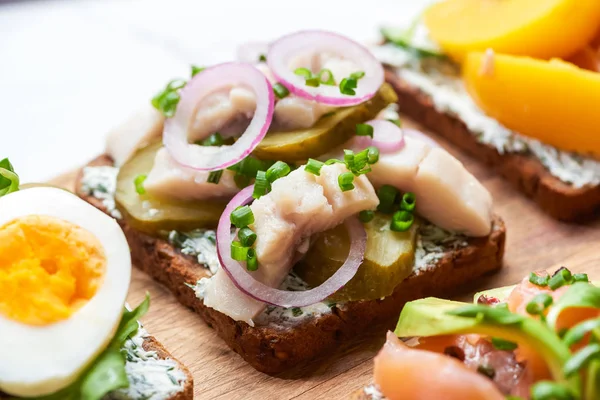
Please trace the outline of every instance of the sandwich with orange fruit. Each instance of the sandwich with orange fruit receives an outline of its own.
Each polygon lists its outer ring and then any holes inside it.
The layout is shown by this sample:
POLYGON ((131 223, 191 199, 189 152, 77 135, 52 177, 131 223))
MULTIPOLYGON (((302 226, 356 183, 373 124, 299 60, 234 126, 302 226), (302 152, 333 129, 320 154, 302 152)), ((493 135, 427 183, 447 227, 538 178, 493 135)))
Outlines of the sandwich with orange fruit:
POLYGON ((599 46, 600 2, 592 0, 445 0, 432 5, 407 29, 382 28, 385 43, 374 49, 381 61, 387 65, 387 80, 396 88, 401 111, 494 168, 538 204, 541 209, 557 219, 569 221, 582 219, 594 213, 600 206, 600 126, 596 109, 600 99, 599 46))
POLYGON ((589 282, 586 274, 573 274, 563 266, 551 276, 545 271, 532 273, 516 286, 499 288, 476 294, 474 304, 431 298, 410 302, 403 309, 394 333, 389 331, 385 345, 374 360, 374 383, 356 394, 355 399, 402 400, 436 399, 455 400, 597 400, 600 396, 600 288, 589 282))
POLYGON ((192 398, 192 378, 188 370, 168 353, 137 321, 149 308, 149 297, 133 310, 125 305, 131 274, 131 257, 125 236, 116 221, 65 190, 47 186, 20 187, 18 177, 7 158, 0 162, 0 348, 0 399, 81 400, 106 400, 117 399, 140 400, 186 400, 192 398))

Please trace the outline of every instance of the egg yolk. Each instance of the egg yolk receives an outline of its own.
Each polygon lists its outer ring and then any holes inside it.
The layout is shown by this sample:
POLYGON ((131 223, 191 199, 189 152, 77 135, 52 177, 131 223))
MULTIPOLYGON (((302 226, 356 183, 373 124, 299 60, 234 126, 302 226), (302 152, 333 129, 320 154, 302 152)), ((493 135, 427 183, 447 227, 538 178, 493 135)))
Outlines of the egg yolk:
POLYGON ((31 215, 16 219, 0 227, 0 314, 24 324, 39 326, 48 325, 66 319, 91 299, 102 283, 106 267, 106 258, 102 244, 92 233, 72 223, 53 217, 38 215, 31 215))

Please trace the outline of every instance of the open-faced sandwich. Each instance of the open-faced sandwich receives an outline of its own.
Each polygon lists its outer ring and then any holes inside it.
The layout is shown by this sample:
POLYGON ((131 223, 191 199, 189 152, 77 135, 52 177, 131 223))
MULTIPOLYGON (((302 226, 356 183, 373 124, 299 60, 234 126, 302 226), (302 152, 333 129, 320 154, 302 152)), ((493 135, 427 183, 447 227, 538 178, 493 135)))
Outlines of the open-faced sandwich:
POLYGON ((596 400, 600 398, 600 288, 589 282, 586 274, 573 274, 563 266, 550 277, 545 271, 533 273, 516 286, 499 288, 476 294, 474 305, 434 298, 427 298, 407 303, 400 316, 395 332, 389 332, 386 344, 375 359, 374 385, 369 386, 356 395, 355 399, 402 400, 439 399, 450 400, 525 400, 596 400))
POLYGON ((120 227, 114 220, 67 191, 58 188, 42 186, 19 190, 19 181, 8 159, 3 159, 0 166, 0 399, 83 400, 117 399, 138 400, 184 400, 193 398, 192 378, 187 369, 170 355, 137 321, 148 311, 149 298, 133 310, 124 307, 130 281, 131 259, 127 242, 120 227))
POLYGON ((377 57, 386 64, 386 80, 393 85, 398 95, 401 111, 482 161, 492 166, 552 216, 562 220, 578 220, 589 216, 600 207, 600 126, 596 109, 600 99, 599 47, 600 37, 593 38, 600 28, 600 2, 595 0, 446 0, 434 4, 408 29, 382 29, 386 44, 373 48, 377 57))
POLYGON ((171 81, 146 109, 109 135, 107 152, 83 169, 77 186, 80 196, 118 219, 130 244, 134 264, 170 288, 181 303, 195 310, 235 351, 260 372, 277 373, 328 352, 381 324, 392 323, 406 301, 433 294, 442 295, 501 267, 506 230, 500 218, 493 216, 491 195, 452 155, 418 132, 401 130, 387 108, 397 100, 392 88, 384 82, 384 68, 364 47, 344 37, 324 31, 306 31, 285 36, 261 49, 245 48, 252 61, 227 63, 205 68, 193 67, 191 79, 171 81))

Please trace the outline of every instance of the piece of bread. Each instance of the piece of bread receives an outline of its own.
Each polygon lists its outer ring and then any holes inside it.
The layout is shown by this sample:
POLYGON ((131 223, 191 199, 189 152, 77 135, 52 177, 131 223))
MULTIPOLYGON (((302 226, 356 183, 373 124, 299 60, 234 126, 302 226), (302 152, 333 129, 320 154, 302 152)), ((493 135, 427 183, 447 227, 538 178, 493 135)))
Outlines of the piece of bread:
MULTIPOLYGON (((183 390, 172 396, 168 400, 193 400, 193 390, 194 386, 193 382, 193 378, 189 370, 178 360, 173 357, 165 348, 165 347, 152 336, 148 336, 144 338, 142 346, 145 351, 155 351, 159 359, 164 360, 169 359, 173 361, 177 364, 177 368, 185 374, 186 378, 183 390)), ((0 400, 4 400, 15 399, 0 392, 0 400)))
POLYGON ((521 154, 500 154, 494 147, 478 142, 476 138, 462 121, 448 114, 438 112, 433 105, 430 98, 398 77, 389 67, 386 71, 386 79, 394 88, 398 96, 398 102, 401 112, 446 139, 472 156, 494 168, 520 190, 535 201, 544 212, 557 219, 567 221, 583 220, 593 214, 600 209, 600 185, 575 188, 553 176, 537 159, 521 154))
MULTIPOLYGON (((271 374, 279 373, 331 352, 370 331, 381 334, 394 325, 405 302, 428 296, 445 296, 455 292, 460 286, 501 268, 505 242, 505 228, 502 219, 494 217, 494 228, 489 237, 469 239, 467 246, 448 253, 433 266, 418 271, 410 276, 397 287, 393 295, 379 300, 350 302, 340 306, 333 306, 330 313, 304 319, 292 328, 273 325, 251 327, 243 322, 239 322, 205 305, 186 284, 194 285, 200 278, 208 276, 207 269, 198 267, 196 258, 184 255, 166 241, 149 236, 133 229, 123 220, 119 221, 130 245, 133 264, 169 288, 181 303, 197 312, 229 346, 257 370, 271 374)), ((76 183, 76 191, 78 195, 100 209, 104 209, 101 201, 81 191, 81 173, 76 183)), ((91 162, 89 166, 108 166, 113 164, 109 156, 103 155, 91 162)))

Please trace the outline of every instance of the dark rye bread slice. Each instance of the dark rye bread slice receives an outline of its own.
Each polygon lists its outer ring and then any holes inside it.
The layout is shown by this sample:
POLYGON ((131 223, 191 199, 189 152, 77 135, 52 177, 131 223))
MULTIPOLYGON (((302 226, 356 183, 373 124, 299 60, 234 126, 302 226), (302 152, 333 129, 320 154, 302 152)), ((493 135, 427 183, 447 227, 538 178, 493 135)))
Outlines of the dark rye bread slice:
MULTIPOLYGON (((146 351, 155 351, 159 359, 164 360, 169 359, 177 363, 177 368, 185 374, 186 378, 183 390, 172 396, 168 400, 193 400, 193 378, 189 370, 178 360, 171 355, 160 342, 158 342, 153 336, 146 336, 142 345, 143 349, 146 351)), ((15 399, 0 392, 0 400, 4 400, 15 399)))
POLYGON ((446 139, 472 156, 494 168, 503 176, 520 190, 535 201, 542 210, 554 218, 566 221, 580 221, 591 216, 600 209, 600 185, 575 188, 563 182, 554 176, 536 159, 523 154, 500 154, 494 147, 478 142, 476 138, 461 120, 448 114, 438 112, 433 105, 429 96, 412 87, 402 80, 390 69, 386 67, 386 79, 394 88, 398 96, 398 102, 401 112, 446 139))
MULTIPOLYGON (((505 242, 505 226, 500 218, 494 217, 494 228, 489 237, 468 239, 468 246, 448 253, 432 267, 414 273, 399 285, 392 295, 381 300, 352 302, 339 306, 333 306, 330 313, 304 319, 292 328, 273 325, 251 327, 244 322, 235 321, 229 317, 205 305, 186 284, 195 284, 200 278, 209 276, 208 270, 200 266, 195 258, 184 255, 166 241, 149 236, 133 229, 123 220, 119 221, 130 245, 133 261, 136 266, 170 289, 179 301, 199 314, 229 346, 257 370, 271 374, 280 373, 323 355, 351 342, 368 331, 383 333, 394 325, 402 307, 407 301, 429 296, 447 296, 456 291, 458 287, 501 268, 505 242)), ((104 209, 101 201, 81 191, 81 172, 75 189, 78 195, 100 209, 104 209)), ((89 166, 113 165, 110 156, 104 155, 92 161, 89 166)))

